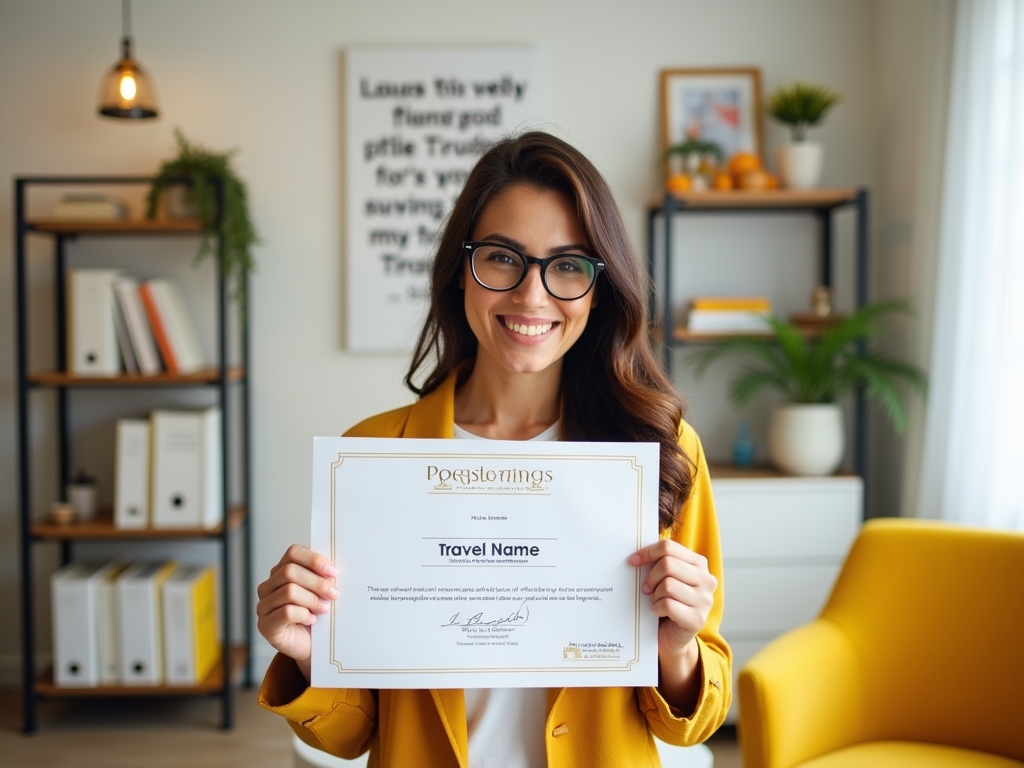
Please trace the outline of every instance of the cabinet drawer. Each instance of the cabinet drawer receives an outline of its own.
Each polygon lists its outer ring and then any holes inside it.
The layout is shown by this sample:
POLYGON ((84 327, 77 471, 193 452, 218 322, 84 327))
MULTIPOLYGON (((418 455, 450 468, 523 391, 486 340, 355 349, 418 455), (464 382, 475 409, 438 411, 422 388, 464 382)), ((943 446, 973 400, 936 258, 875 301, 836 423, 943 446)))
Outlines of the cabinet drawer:
POLYGON ((833 565, 761 567, 732 566, 725 569, 725 597, 724 616, 721 628, 723 636, 748 635, 747 639, 764 639, 808 622, 817 617, 826 602, 841 566, 838 561, 833 565))
POLYGON ((863 484, 859 477, 834 478, 720 479, 712 482, 719 524, 723 556, 727 565, 748 559, 765 560, 795 558, 844 558, 861 525, 863 484))

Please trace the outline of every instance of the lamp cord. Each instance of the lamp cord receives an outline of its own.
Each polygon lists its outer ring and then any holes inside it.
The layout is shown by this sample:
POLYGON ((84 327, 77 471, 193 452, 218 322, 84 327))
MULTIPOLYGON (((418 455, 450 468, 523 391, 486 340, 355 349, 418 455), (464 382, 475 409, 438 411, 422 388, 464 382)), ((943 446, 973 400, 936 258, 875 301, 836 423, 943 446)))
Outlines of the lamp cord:
POLYGON ((123 34, 121 42, 122 46, 122 59, 130 59, 132 51, 130 0, 122 0, 122 28, 123 34))

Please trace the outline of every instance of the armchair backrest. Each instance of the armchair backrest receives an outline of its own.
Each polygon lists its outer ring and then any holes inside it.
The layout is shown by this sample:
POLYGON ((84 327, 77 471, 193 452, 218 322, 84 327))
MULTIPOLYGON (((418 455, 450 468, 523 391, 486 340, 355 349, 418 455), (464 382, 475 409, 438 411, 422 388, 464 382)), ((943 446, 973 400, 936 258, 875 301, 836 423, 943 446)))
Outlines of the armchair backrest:
POLYGON ((861 702, 865 739, 922 741, 979 750, 1024 761, 1024 534, 968 528, 953 524, 907 519, 878 519, 867 522, 851 550, 821 618, 838 624, 853 643, 862 671, 861 702))

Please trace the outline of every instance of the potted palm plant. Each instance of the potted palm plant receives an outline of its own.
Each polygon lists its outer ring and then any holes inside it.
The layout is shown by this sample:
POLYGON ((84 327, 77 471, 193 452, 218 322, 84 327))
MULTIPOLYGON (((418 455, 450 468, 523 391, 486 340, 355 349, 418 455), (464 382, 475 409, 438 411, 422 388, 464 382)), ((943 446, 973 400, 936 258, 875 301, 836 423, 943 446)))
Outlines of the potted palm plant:
POLYGON ((212 251, 212 237, 219 236, 222 241, 222 268, 225 276, 234 283, 234 296, 245 309, 244 277, 255 268, 251 247, 259 241, 249 211, 245 184, 232 168, 231 160, 237 151, 215 152, 190 143, 179 129, 175 129, 178 151, 177 156, 163 162, 152 182, 147 199, 147 218, 155 218, 162 202, 168 216, 191 216, 199 219, 202 225, 202 238, 196 259, 201 259, 212 251), (221 186, 222 208, 218 207, 217 184, 221 186))
POLYGON ((741 355, 753 361, 729 385, 730 400, 738 407, 746 405, 756 393, 767 387, 780 392, 787 401, 774 409, 769 428, 769 452, 773 463, 783 471, 797 475, 827 475, 835 471, 841 463, 845 445, 842 416, 837 400, 843 395, 864 387, 868 400, 875 400, 900 434, 906 428, 907 416, 902 388, 904 384, 923 394, 926 390, 926 375, 917 368, 869 347, 869 342, 881 335, 881 317, 894 312, 910 313, 903 301, 891 300, 868 304, 847 317, 828 325, 817 339, 806 335, 794 324, 769 316, 770 337, 732 337, 705 351, 695 359, 698 376, 714 361, 726 355, 741 355))
POLYGON ((825 86, 797 82, 790 86, 779 88, 770 95, 765 105, 766 113, 790 128, 792 142, 779 148, 776 155, 779 173, 783 186, 796 189, 810 189, 816 187, 820 179, 823 162, 823 150, 820 144, 806 140, 807 127, 819 125, 829 111, 841 98, 839 94, 825 86))

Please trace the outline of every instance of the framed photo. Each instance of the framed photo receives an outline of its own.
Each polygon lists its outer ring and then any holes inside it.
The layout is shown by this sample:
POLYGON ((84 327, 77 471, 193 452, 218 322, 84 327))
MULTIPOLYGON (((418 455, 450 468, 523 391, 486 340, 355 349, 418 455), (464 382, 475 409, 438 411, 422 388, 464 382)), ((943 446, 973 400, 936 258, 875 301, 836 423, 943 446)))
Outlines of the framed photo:
MULTIPOLYGON (((754 68, 732 68, 728 69, 683 69, 661 70, 661 95, 662 151, 690 139, 715 142, 721 147, 727 159, 737 152, 746 151, 761 157, 761 137, 759 107, 761 102, 759 69, 754 68)), ((669 163, 665 162, 666 176, 669 172, 669 163)))

